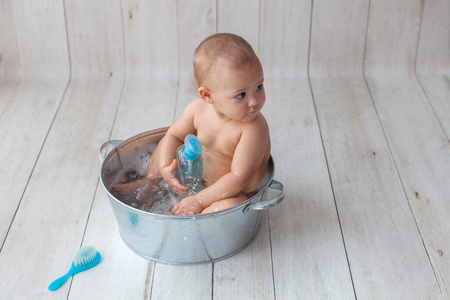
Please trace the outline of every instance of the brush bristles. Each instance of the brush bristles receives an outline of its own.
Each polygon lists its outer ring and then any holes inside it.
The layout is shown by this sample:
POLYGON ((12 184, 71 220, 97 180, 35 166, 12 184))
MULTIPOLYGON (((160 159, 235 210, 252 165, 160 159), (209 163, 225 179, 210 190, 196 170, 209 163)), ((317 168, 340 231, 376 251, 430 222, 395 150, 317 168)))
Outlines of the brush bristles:
POLYGON ((85 246, 78 251, 75 257, 73 262, 74 266, 78 267, 89 263, 94 260, 97 254, 97 252, 95 248, 91 246, 85 246))

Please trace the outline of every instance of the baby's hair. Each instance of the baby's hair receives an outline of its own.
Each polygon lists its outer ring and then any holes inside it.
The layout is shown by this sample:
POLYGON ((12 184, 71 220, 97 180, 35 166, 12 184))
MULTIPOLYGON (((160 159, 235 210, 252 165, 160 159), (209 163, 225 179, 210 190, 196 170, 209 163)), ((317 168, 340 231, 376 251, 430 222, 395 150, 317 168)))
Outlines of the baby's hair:
POLYGON ((231 65, 235 67, 255 61, 259 61, 250 44, 244 39, 238 35, 226 33, 219 33, 208 37, 201 42, 194 52, 193 61, 194 73, 192 85, 192 88, 195 92, 200 86, 205 84, 206 80, 218 59, 219 58, 224 58, 230 61, 231 65))

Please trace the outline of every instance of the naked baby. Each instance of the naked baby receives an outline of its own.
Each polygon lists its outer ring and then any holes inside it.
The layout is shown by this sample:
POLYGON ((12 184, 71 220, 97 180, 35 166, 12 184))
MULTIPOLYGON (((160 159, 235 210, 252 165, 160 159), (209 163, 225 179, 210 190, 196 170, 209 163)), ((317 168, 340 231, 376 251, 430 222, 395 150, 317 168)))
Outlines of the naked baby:
POLYGON ((175 175, 177 166, 176 153, 178 147, 183 144, 184 138, 189 134, 196 134, 203 147, 203 188, 198 194, 188 196, 173 207, 171 214, 179 215, 210 213, 226 209, 241 203, 249 198, 264 176, 270 157, 270 141, 268 124, 260 111, 265 103, 264 78, 261 63, 249 44, 241 37, 231 34, 217 34, 204 39, 196 49, 193 57, 195 86, 200 97, 189 104, 180 118, 170 127, 153 154, 147 172, 147 179, 162 177, 175 192, 188 195, 186 187, 182 186, 175 175))

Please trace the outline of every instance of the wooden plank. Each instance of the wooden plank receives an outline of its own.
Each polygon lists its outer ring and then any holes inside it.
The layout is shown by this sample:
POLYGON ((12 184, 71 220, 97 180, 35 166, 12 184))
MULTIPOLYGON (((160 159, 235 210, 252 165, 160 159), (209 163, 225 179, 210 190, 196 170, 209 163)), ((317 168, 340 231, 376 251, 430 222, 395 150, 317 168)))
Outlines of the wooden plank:
POLYGON ((450 2, 443 0, 430 0, 423 3, 423 9, 421 26, 416 65, 417 73, 427 75, 433 75, 444 74, 450 77, 450 49, 449 45, 450 33, 450 18, 448 17, 450 12, 450 2))
POLYGON ((174 266, 157 263, 155 267, 153 286, 151 297, 153 299, 206 299, 211 299, 212 289, 212 264, 208 264, 193 266, 174 266))
POLYGON ((182 1, 178 3, 178 16, 179 66, 179 85, 176 109, 175 119, 179 118, 182 114, 188 103, 189 103, 198 97, 196 91, 192 91, 191 86, 191 81, 193 74, 193 65, 192 60, 194 52, 197 47, 202 40, 211 35, 217 33, 217 19, 216 21, 217 10, 216 3, 211 1, 206 4, 201 2, 194 3, 182 1), (195 11, 195 14, 185 13, 189 11, 195 11))
POLYGON ((275 299, 354 299, 351 281, 328 173, 307 75, 311 9, 311 1, 264 1, 261 9, 262 15, 259 52, 265 68, 265 86, 267 99, 263 113, 267 118, 271 132, 272 150, 276 168, 275 178, 284 184, 286 196, 284 202, 269 211, 275 295, 275 299))
POLYGON ((275 293, 276 299, 350 299, 354 298, 351 280, 328 173, 308 82, 297 79, 274 79, 266 83, 267 100, 264 113, 270 125, 272 144, 272 153, 274 157, 276 169, 276 179, 284 184, 286 197, 283 203, 273 208, 269 212, 275 293))
POLYGON ((371 3, 369 27, 367 40, 368 50, 366 56, 366 74, 368 85, 393 156, 408 200, 434 271, 433 280, 438 280, 441 291, 434 292, 437 288, 433 288, 433 293, 440 294, 430 298, 437 298, 441 295, 445 298, 449 298, 450 274, 448 269, 449 261, 446 253, 450 252, 450 244, 447 238, 450 231, 448 220, 450 208, 446 199, 449 192, 450 166, 450 151, 447 137, 437 119, 414 74, 417 46, 422 16, 422 1, 387 1, 371 3), (385 11, 397 11, 397 18, 385 18, 385 11), (386 70, 383 75, 378 72, 382 69, 386 70))
POLYGON ((368 1, 360 1, 356 3, 347 0, 329 2, 323 1, 319 1, 314 3, 312 18, 310 63, 310 77, 361 77, 362 73, 367 17, 368 5, 368 1))
POLYGON ((258 0, 245 1, 233 0, 223 0, 217 2, 217 16, 218 20, 217 27, 217 32, 224 32, 233 33, 242 36, 253 48, 256 53, 258 51, 259 39, 258 31, 260 23, 260 1, 258 0))
POLYGON ((19 52, 17 42, 14 21, 13 9, 11 1, 2 1, 0 4, 0 117, 8 102, 9 102, 20 81, 20 64, 18 52, 19 52))
POLYGON ((307 76, 307 64, 308 58, 311 6, 311 1, 281 0, 283 1, 261 1, 261 9, 259 39, 259 48, 257 52, 264 68, 264 74, 266 79, 275 78, 303 78, 307 76))
MULTIPOLYGON (((440 297, 435 280, 414 219, 403 193, 403 189, 364 80, 362 73, 366 29, 367 3, 347 5, 342 1, 333 7, 324 3, 315 3, 313 16, 311 54, 311 83, 338 211, 347 253, 356 297, 363 299, 428 298, 440 297)), ((390 6, 384 2, 378 2, 370 8, 369 33, 374 32, 381 36, 388 36, 392 32, 383 27, 383 23, 394 23, 405 22, 398 15, 387 17, 386 10, 399 15, 410 7, 402 7, 398 9, 382 10, 379 6, 390 6)), ((384 47, 395 53, 397 45, 380 45, 384 40, 375 43, 371 38, 376 35, 371 35, 367 42, 366 55, 372 57, 383 57, 383 63, 388 72, 395 72, 404 68, 404 64, 397 64, 399 57, 391 58, 392 53, 376 51, 384 47)), ((370 72, 381 72, 377 65, 370 64, 370 72)), ((409 46, 413 38, 405 38, 400 41, 409 46)))
POLYGON ((424 2, 421 30, 416 65, 416 72, 427 97, 448 137, 450 138, 450 109, 450 79, 450 20, 449 16, 450 10, 450 2, 439 0, 433 0, 424 2))
POLYGON ((365 68, 366 74, 370 74, 378 76, 395 75, 399 76, 414 72, 414 64, 416 55, 420 25, 421 7, 422 1, 418 0, 409 1, 393 0, 391 1, 382 0, 371 2, 369 11, 365 58, 365 68))
POLYGON ((12 1, 15 31, 18 45, 20 64, 20 74, 21 78, 51 80, 60 79, 62 76, 66 82, 69 70, 68 65, 67 41, 66 30, 64 22, 64 8, 62 3, 57 0, 43 1, 36 1, 33 5, 29 5, 28 1, 12 1), (45 38, 41 35, 45 32, 45 38))
POLYGON ((227 259, 214 264, 214 282, 213 299, 274 299, 274 288, 272 272, 272 264, 270 244, 269 225, 267 210, 261 214, 261 226, 260 233, 252 244, 241 252, 227 259))
POLYGON ((449 222, 450 208, 447 197, 450 190, 450 149, 448 140, 431 107, 414 78, 407 79, 379 78, 367 77, 370 89, 400 175, 405 193, 408 199, 435 274, 439 283, 442 295, 447 299, 450 295, 450 273, 448 267, 450 261, 446 253, 450 253, 450 243, 447 237, 450 231, 449 222))
POLYGON ((48 131, 63 95, 68 81, 69 71, 67 47, 65 31, 58 28, 64 27, 64 22, 61 3, 45 2, 46 3, 35 2, 31 5, 26 5, 25 1, 17 1, 12 4, 4 2, 2 8, 4 13, 9 16, 4 19, 9 22, 8 27, 9 32, 2 37, 2 55, 4 59, 1 64, 2 84, 0 91, 1 102, 0 107, 0 138, 2 142, 2 149, 0 153, 0 193, 2 194, 0 216, 0 240, 2 245, 12 221, 48 131), (49 50, 45 41, 37 32, 47 32, 48 40, 53 43, 53 47, 49 50), (53 60, 60 64, 57 68, 49 61, 53 60), (21 73, 23 78, 19 85, 19 77, 21 73), (19 63, 19 53, 22 59, 19 63), (18 53, 11 53, 17 49, 18 53))
MULTIPOLYGON (((178 75, 176 28, 176 22, 167 23, 167 27, 159 25, 167 19, 176 20, 176 2, 122 1, 121 5, 127 77, 112 133, 111 139, 127 139, 139 133, 168 125, 172 122, 175 105, 177 84, 174 79, 178 75)), ((89 297, 111 299, 118 298, 147 299, 151 296, 154 273, 154 263, 136 254, 126 246, 120 238, 117 223, 106 194, 99 185, 86 231, 85 243, 96 243, 101 246, 101 252, 105 257, 102 274, 110 274, 107 280, 97 281, 87 276, 79 278, 78 284, 85 289, 89 285, 89 297)), ((82 298, 82 294, 75 294, 71 290, 71 297, 78 299, 82 298)))
POLYGON ((362 299, 374 299, 423 298, 440 299, 440 293, 417 227, 403 190, 402 183, 399 178, 375 110, 363 78, 350 80, 342 78, 334 79, 315 79, 311 80, 334 191, 353 280, 356 296, 362 299))
POLYGON ((0 266, 1 290, 5 291, 4 298, 36 298, 51 297, 60 298, 68 293, 69 283, 51 295, 46 289, 49 283, 66 272, 74 255, 81 243, 98 179, 98 145, 108 137, 118 99, 117 81, 106 82, 94 81, 89 84, 77 84, 72 81, 66 96, 58 113, 22 200, 20 209, 17 213, 0 256, 0 266), (21 277, 10 277, 19 272, 21 277))
MULTIPOLYGON (((75 5, 87 4, 79 1, 75 3, 66 3, 70 52, 78 61, 72 60, 73 74, 105 74, 104 79, 88 80, 87 76, 80 79, 74 75, 40 155, 16 216, 1 253, 0 262, 1 270, 0 275, 2 298, 57 298, 66 297, 71 284, 67 284, 53 294, 47 291, 48 284, 66 271, 81 243, 98 179, 98 145, 108 138, 116 110, 122 86, 121 76, 109 77, 110 70, 120 69, 122 54, 122 35, 120 18, 108 13, 114 3, 110 1, 95 2, 97 6, 86 6, 81 19, 73 15, 75 5), (97 37, 99 41, 108 38, 108 44, 100 44, 95 47, 92 43, 97 37), (81 33, 73 29, 78 26, 90 29, 81 33), (81 52, 86 53, 83 61, 81 52), (88 48, 96 51, 85 52, 88 48), (120 38, 114 39, 115 33, 120 38), (84 68, 92 70, 79 71, 84 68)), ((71 288, 74 293, 84 287, 75 285, 71 288)), ((47 104, 40 98, 41 105, 47 104)), ((90 270, 98 272, 101 268, 90 270)))

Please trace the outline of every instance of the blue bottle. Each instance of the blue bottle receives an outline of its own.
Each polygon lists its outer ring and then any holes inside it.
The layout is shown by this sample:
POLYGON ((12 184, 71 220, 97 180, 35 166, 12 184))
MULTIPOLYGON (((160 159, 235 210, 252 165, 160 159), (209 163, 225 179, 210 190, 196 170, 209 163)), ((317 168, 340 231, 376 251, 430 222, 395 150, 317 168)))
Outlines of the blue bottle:
POLYGON ((191 195, 197 194, 201 190, 202 186, 203 167, 202 150, 202 146, 196 135, 190 134, 185 137, 184 144, 177 149, 177 169, 176 176, 182 185, 186 187, 191 195))

